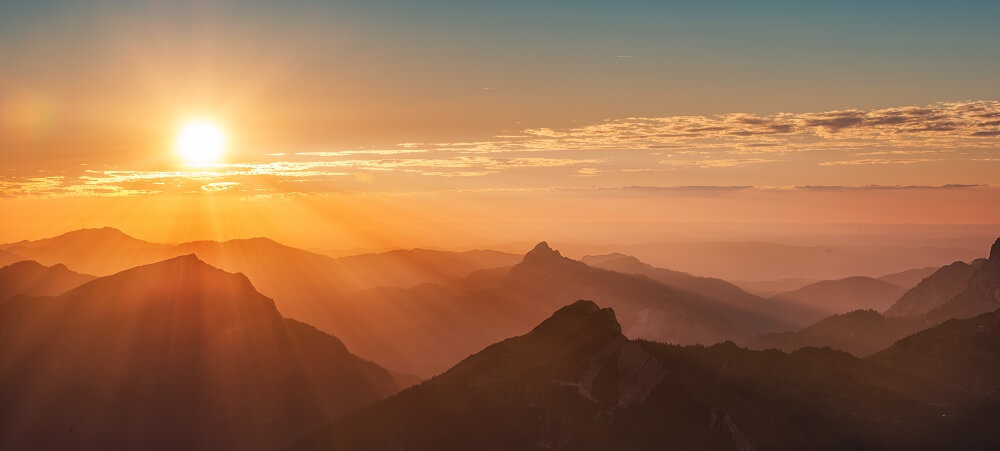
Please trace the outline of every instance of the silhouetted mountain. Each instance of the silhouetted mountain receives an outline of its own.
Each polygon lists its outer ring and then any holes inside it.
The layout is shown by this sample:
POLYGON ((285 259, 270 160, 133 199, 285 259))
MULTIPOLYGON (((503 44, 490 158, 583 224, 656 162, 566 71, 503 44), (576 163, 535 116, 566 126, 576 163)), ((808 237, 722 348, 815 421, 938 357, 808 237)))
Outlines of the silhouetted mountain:
POLYGON ((881 311, 887 308, 901 296, 906 290, 901 287, 873 278, 860 276, 856 276, 837 280, 827 280, 814 283, 793 291, 777 295, 771 298, 773 300, 812 308, 818 315, 810 320, 815 321, 827 316, 857 310, 872 309, 881 311))
POLYGON ((998 238, 991 248, 990 257, 976 266, 976 271, 968 281, 966 289, 944 304, 928 313, 928 317, 933 321, 938 322, 954 318, 967 318, 1000 309, 1000 238, 998 238))
POLYGON ((822 313, 811 308, 796 304, 765 299, 747 292, 735 285, 721 279, 695 276, 686 273, 652 266, 634 257, 618 253, 597 256, 586 256, 581 260, 588 265, 623 273, 647 276, 678 290, 709 299, 718 304, 740 310, 753 310, 765 313, 770 317, 779 319, 788 325, 803 326, 822 313))
POLYGON ((997 345, 1000 341, 1000 310, 967 319, 953 319, 936 326, 903 338, 887 349, 872 356, 872 360, 887 366, 901 369, 925 379, 931 383, 942 383, 963 392, 966 398, 972 399, 1000 392, 1000 350, 997 345))
POLYGON ((712 343, 738 337, 761 330, 771 330, 782 327, 785 323, 752 305, 743 305, 738 301, 714 299, 676 288, 646 277, 626 274, 592 267, 565 257, 542 242, 524 256, 524 260, 511 270, 501 287, 526 300, 544 305, 549 311, 575 299, 592 298, 615 308, 626 334, 630 336, 674 343, 712 343))
POLYGON ((975 265, 982 265, 975 262, 972 265, 958 261, 939 269, 902 295, 886 312, 887 316, 923 315, 944 304, 966 289, 969 281, 976 271, 975 265))
POLYGON ((863 357, 885 349, 899 339, 929 326, 921 317, 885 317, 873 310, 857 310, 851 312, 826 318, 799 331, 762 334, 749 341, 747 346, 753 349, 779 349, 786 352, 790 352, 806 347, 829 347, 863 357))
POLYGON ((543 319, 553 310, 574 300, 586 297, 597 299, 617 309, 626 334, 633 337, 685 344, 698 343, 709 344, 729 339, 743 339, 765 331, 784 330, 793 326, 751 306, 738 306, 728 300, 711 299, 671 287, 649 278, 596 268, 564 257, 543 242, 526 254, 514 268, 474 274, 459 282, 447 285, 427 284, 409 289, 384 287, 329 299, 317 298, 313 304, 316 308, 309 320, 318 326, 336 332, 352 350, 394 368, 426 377, 439 373, 468 355, 497 340, 521 333, 543 319))
POLYGON ((912 288, 918 284, 924 279, 928 277, 941 268, 933 266, 924 268, 912 269, 885 275, 877 278, 880 280, 907 289, 912 288))
POLYGON ((143 241, 132 237, 114 228, 105 227, 97 229, 81 229, 50 238, 33 241, 24 241, 3 245, 2 249, 22 256, 26 259, 34 260, 44 265, 64 264, 72 270, 99 276, 107 275, 136 266, 150 263, 177 255, 169 250, 167 246, 143 241))
POLYGON ((49 296, 59 294, 94 279, 93 276, 77 273, 69 270, 63 265, 59 264, 47 267, 33 261, 23 261, 0 268, 0 302, 17 295, 38 296, 49 296))
POLYGON ((449 283, 477 270, 513 265, 520 259, 518 255, 486 250, 480 251, 454 252, 417 249, 343 257, 336 259, 280 244, 266 237, 222 242, 207 241, 186 243, 176 246, 181 252, 194 253, 208 262, 223 269, 245 273, 263 293, 275 296, 283 313, 295 317, 308 318, 309 311, 299 304, 301 300, 314 298, 317 293, 345 293, 382 286, 410 287, 425 283, 449 283))
MULTIPOLYGON (((501 341, 469 357, 442 375, 336 421, 302 440, 292 449, 379 450, 453 450, 566 449, 580 450, 715 449, 953 449, 957 443, 988 450, 1000 441, 991 428, 971 429, 962 425, 974 413, 987 412, 966 396, 961 403, 944 403, 962 384, 992 376, 1000 367, 967 367, 971 371, 945 380, 923 377, 918 363, 926 352, 904 353, 894 349, 869 362, 827 349, 808 348, 790 355, 774 351, 749 351, 728 343, 707 347, 686 347, 630 340, 623 336, 613 312, 586 300, 562 308, 525 335, 501 341), (960 428, 965 437, 949 436, 960 428)), ((964 333, 974 333, 978 324, 966 322, 955 326, 964 333)), ((993 364, 999 351, 995 346, 983 347, 993 364)), ((945 346, 963 349, 965 341, 956 339, 945 346)), ((967 353, 959 363, 972 362, 967 353)))
POLYGON ((258 293, 245 276, 216 269, 189 255, 129 270, 92 281, 53 298, 16 297, 0 305, 0 433, 0 449, 275 449, 307 430, 397 390, 400 382, 382 367, 354 356, 338 339, 302 323, 282 318, 271 300, 258 293))
POLYGON ((192 253, 212 265, 228 271, 244 273, 260 292, 275 299, 279 309, 285 316, 311 321, 312 316, 325 313, 322 305, 315 304, 316 298, 336 296, 381 286, 410 287, 425 283, 450 284, 474 271, 510 266, 520 261, 521 256, 488 250, 453 252, 416 249, 334 258, 287 246, 267 238, 238 239, 223 242, 200 241, 171 245, 155 244, 132 238, 115 228, 77 230, 54 238, 4 245, 46 264, 64 263, 70 268, 98 275, 107 275, 136 266, 192 253))

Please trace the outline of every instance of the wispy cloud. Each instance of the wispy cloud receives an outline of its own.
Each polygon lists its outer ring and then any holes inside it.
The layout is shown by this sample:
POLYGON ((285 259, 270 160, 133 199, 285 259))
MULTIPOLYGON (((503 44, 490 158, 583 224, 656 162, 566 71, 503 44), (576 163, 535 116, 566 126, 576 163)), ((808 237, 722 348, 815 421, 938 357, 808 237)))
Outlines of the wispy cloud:
POLYGON ((913 146, 938 149, 978 147, 997 148, 1000 134, 1000 101, 969 101, 880 109, 854 109, 800 113, 782 113, 767 115, 740 113, 700 116, 634 117, 611 120, 568 129, 536 128, 497 137, 493 140, 464 144, 465 150, 483 152, 601 149, 628 150, 667 148, 718 148, 723 145, 735 149, 766 149, 768 153, 824 149, 903 148, 913 146))
POLYGON ((888 165, 907 164, 924 163, 938 161, 937 159, 882 159, 876 158, 874 159, 861 159, 851 160, 829 161, 818 163, 821 166, 855 165, 888 165))

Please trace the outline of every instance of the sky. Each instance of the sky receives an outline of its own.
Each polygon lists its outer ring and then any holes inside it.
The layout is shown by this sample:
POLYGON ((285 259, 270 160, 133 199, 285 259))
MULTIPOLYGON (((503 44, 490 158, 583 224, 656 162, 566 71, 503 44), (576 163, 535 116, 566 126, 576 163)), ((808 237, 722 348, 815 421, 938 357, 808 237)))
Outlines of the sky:
MULTIPOLYGON (((219 239, 260 235, 327 248, 422 244, 454 245, 563 236, 606 241, 622 240, 608 224, 731 223, 1000 224, 1000 169, 1000 4, 993 2, 865 2, 311 1, 136 1, 0 0, 0 207, 5 212, 0 241, 33 238, 84 226, 112 225, 154 240, 219 239), (184 121, 194 117, 210 118, 223 128, 230 142, 221 161, 195 167, 180 159, 173 143, 184 121)), ((645 229, 642 240, 671 239, 645 229)))

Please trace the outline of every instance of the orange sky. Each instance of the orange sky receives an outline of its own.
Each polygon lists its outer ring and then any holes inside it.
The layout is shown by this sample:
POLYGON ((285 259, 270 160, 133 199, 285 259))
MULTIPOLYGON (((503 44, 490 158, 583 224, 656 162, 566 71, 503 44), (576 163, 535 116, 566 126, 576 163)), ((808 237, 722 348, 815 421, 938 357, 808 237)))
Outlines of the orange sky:
MULTIPOLYGON (((175 241, 268 234, 329 248, 517 241, 559 236, 615 242, 614 230, 587 224, 720 223, 803 223, 972 224, 999 223, 1000 155, 1000 95, 995 80, 1000 42, 990 4, 960 9, 908 4, 905 20, 891 6, 780 8, 734 4, 722 9, 630 1, 628 9, 596 4, 567 9, 556 4, 455 5, 435 2, 420 6, 388 1, 331 4, 247 2, 153 2, 125 5, 108 0, 74 4, 46 0, 0 4, 0 206, 3 212, 0 241, 34 238, 83 226, 112 225, 150 239, 175 241), (230 142, 221 161, 197 167, 187 165, 173 145, 184 121, 197 115, 211 118, 224 128, 230 142)), ((668 239, 650 228, 641 239, 668 239)))

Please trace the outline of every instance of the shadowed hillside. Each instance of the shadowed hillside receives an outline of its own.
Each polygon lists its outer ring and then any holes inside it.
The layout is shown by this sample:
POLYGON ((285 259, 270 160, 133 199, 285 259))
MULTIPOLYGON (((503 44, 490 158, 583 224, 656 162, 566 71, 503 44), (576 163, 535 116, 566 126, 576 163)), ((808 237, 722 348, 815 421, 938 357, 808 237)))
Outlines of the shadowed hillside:
POLYGON ((0 441, 1 449, 130 449, 274 449, 315 426, 396 391, 401 384, 394 375, 375 364, 353 356, 339 340, 302 323, 282 318, 271 300, 258 293, 244 276, 215 269, 192 256, 183 256, 97 279, 55 297, 32 298, 20 296, 0 305, 0 441))
MULTIPOLYGON (((749 351, 728 343, 707 347, 683 347, 626 339, 611 309, 602 309, 588 301, 580 301, 559 310, 527 334, 501 341, 468 358, 442 375, 335 422, 299 442, 293 449, 382 450, 631 449, 663 449, 665 444, 682 449, 935 449, 956 444, 971 444, 982 449, 1000 442, 988 427, 966 436, 952 437, 970 415, 980 411, 979 394, 997 387, 993 362, 999 356, 996 347, 968 346, 985 342, 975 336, 983 321, 966 320, 924 332, 957 337, 942 344, 939 352, 952 352, 954 363, 968 372, 928 375, 920 364, 930 357, 929 351, 905 342, 867 361, 827 349, 808 348, 790 355, 774 351, 749 351), (977 392, 963 388, 976 381, 991 381, 977 392)), ((996 333, 995 320, 987 320, 990 337, 996 333)))
POLYGON ((95 278, 92 276, 78 273, 71 271, 63 265, 57 264, 50 267, 46 267, 34 261, 23 261, 0 268, 0 302, 17 295, 38 296, 49 296, 59 294, 95 278))
POLYGON ((955 262, 939 269, 924 279, 913 288, 908 291, 886 310, 886 316, 923 315, 942 305, 957 295, 965 289, 970 279, 976 271, 978 266, 982 266, 982 260, 978 260, 970 264, 959 262, 955 262))

